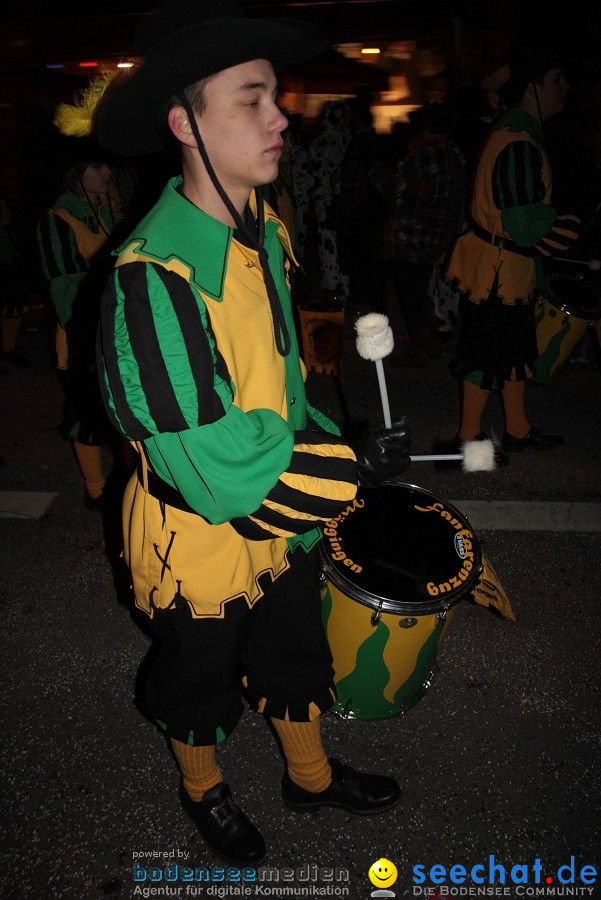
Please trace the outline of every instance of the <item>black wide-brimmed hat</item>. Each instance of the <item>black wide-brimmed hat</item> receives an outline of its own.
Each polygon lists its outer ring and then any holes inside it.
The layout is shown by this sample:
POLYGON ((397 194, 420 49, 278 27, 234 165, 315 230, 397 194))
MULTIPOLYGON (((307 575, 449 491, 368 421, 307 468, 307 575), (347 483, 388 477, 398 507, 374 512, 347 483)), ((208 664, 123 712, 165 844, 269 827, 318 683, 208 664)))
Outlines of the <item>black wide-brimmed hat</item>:
POLYGON ((519 36, 514 41, 509 51, 506 65, 492 76, 495 81, 494 88, 496 93, 501 97, 518 95, 525 89, 529 82, 545 74, 552 69, 561 67, 569 60, 570 56, 568 49, 560 45, 556 40, 552 42, 540 37, 519 36))
POLYGON ((560 42, 557 38, 551 40, 542 36, 518 35, 509 50, 505 64, 483 80, 482 87, 488 94, 489 101, 494 109, 500 100, 507 105, 511 105, 518 100, 529 83, 543 76, 552 69, 565 67, 573 61, 574 54, 569 44, 560 42))
POLYGON ((101 101, 97 110, 95 127, 100 143, 110 151, 124 155, 139 155, 157 151, 163 147, 161 114, 167 101, 176 93, 202 79, 230 67, 256 59, 268 59, 276 71, 302 62, 325 51, 330 43, 319 28, 303 21, 270 18, 254 19, 249 17, 235 0, 167 0, 141 21, 134 34, 135 43, 143 58, 140 66, 124 76, 117 76, 101 101))

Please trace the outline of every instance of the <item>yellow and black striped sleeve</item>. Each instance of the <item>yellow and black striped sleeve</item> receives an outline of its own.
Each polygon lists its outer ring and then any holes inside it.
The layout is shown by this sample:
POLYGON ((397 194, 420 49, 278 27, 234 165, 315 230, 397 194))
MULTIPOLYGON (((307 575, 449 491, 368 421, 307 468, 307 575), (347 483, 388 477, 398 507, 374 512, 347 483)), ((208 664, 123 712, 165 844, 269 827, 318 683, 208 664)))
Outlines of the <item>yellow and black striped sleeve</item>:
POLYGON ((578 239, 580 232, 580 220, 574 215, 567 214, 565 215, 557 215, 549 232, 545 235, 534 245, 534 249, 542 256, 552 256, 559 255, 569 250, 578 239))
POLYGON ((237 532, 247 539, 262 540, 278 537, 287 538, 302 534, 335 517, 355 498, 358 478, 356 457, 351 447, 336 435, 310 431, 295 432, 295 441, 291 460, 289 465, 257 510, 250 515, 229 520, 237 532))

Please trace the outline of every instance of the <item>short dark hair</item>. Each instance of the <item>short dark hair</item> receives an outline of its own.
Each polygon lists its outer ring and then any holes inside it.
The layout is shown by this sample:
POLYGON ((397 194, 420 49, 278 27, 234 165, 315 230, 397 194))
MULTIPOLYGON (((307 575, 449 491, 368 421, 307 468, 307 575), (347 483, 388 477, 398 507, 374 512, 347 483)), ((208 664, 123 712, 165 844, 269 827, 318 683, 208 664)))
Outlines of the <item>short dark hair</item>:
POLYGON ((177 142, 168 125, 168 116, 171 109, 181 105, 180 93, 182 93, 188 101, 195 112, 202 114, 206 106, 206 101, 204 90, 206 85, 214 76, 210 75, 186 87, 179 93, 172 96, 162 107, 158 115, 158 124, 157 129, 165 146, 172 149, 177 148, 177 142))
MULTIPOLYGON (((213 79, 216 75, 210 75, 184 88, 182 92, 196 113, 202 114, 206 106, 205 89, 206 84, 213 79)), ((166 114, 173 108, 181 105, 180 94, 176 94, 171 97, 166 106, 166 114)))

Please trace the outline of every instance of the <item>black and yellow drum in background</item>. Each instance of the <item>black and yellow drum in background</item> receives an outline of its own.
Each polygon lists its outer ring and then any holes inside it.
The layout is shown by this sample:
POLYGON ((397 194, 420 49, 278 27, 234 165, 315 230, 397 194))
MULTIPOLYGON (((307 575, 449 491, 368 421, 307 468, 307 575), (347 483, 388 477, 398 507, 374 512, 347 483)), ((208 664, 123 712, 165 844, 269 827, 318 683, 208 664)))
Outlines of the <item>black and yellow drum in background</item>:
POLYGON ((360 492, 356 500, 340 516, 326 524, 320 548, 323 570, 322 601, 323 620, 333 657, 337 698, 332 712, 350 719, 387 719, 404 713, 422 697, 436 671, 436 658, 456 613, 458 601, 470 594, 482 573, 482 555, 477 540, 467 520, 447 502, 418 487, 407 485, 388 485, 360 492))
POLYGON ((545 290, 537 302, 536 315, 536 326, 538 357, 536 361, 536 374, 533 380, 538 383, 552 383, 559 377, 569 363, 578 344, 585 336, 588 329, 593 329, 601 316, 601 299, 594 289, 577 278, 566 274, 555 274, 547 278, 545 290))

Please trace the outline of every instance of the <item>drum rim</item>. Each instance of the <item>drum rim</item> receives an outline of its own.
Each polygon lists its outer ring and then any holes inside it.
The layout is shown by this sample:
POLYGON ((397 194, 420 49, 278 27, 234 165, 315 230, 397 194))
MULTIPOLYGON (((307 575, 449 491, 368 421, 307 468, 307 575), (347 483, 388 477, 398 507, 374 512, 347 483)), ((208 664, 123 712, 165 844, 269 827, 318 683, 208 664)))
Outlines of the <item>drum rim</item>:
POLYGON ((598 321, 601 316, 601 298, 592 286, 579 281, 571 276, 560 274, 562 275, 549 276, 545 281, 545 286, 540 295, 539 302, 548 301, 550 305, 557 310, 567 315, 592 322, 598 321), (553 277, 565 279, 572 281, 584 287, 588 290, 597 298, 598 304, 597 310, 593 313, 585 314, 573 310, 564 302, 553 296, 549 296, 546 292, 549 282, 553 280, 553 277))
POLYGON ((320 540, 318 548, 324 573, 329 581, 346 596, 369 608, 374 612, 389 613, 397 615, 419 616, 448 611, 473 590, 483 571, 482 552, 478 538, 467 517, 454 506, 443 498, 424 488, 410 483, 387 482, 380 487, 408 487, 440 502, 462 522, 467 524, 474 537, 475 560, 473 569, 461 588, 456 588, 453 592, 434 598, 430 601, 415 602, 394 600, 380 596, 356 585, 343 575, 333 564, 326 553, 324 536, 320 540), (348 591, 351 586, 353 591, 348 591))

